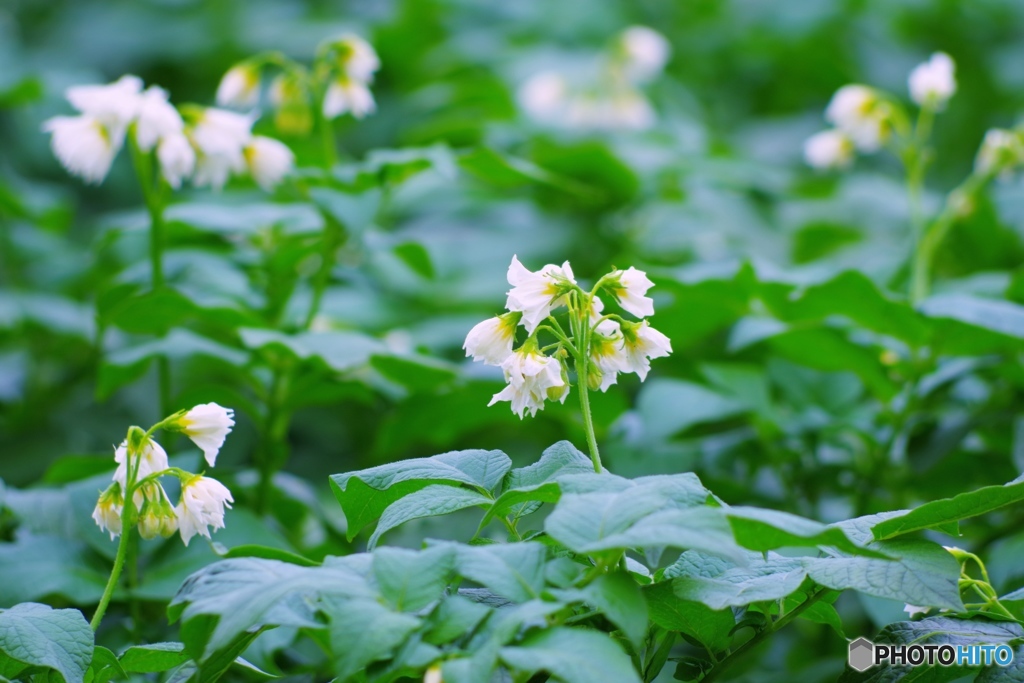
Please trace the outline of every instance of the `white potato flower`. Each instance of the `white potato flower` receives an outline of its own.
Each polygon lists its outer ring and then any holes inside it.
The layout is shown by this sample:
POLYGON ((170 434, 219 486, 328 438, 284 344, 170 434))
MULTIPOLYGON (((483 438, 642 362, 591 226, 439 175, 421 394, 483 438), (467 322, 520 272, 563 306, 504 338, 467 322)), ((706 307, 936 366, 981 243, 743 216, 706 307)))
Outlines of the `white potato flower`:
POLYGON ((157 157, 163 177, 172 188, 179 189, 185 179, 191 176, 196 167, 196 155, 194 150, 186 137, 183 133, 168 135, 162 139, 157 148, 157 157))
POLYGON ((888 138, 890 126, 888 106, 874 89, 863 85, 852 84, 841 87, 834 95, 826 109, 825 116, 827 120, 848 136, 858 148, 866 152, 876 152, 888 138))
POLYGON ((143 83, 137 76, 125 75, 113 83, 102 85, 85 85, 73 86, 66 91, 65 96, 72 106, 80 112, 98 120, 106 127, 112 138, 116 140, 123 137, 129 124, 136 118, 141 101, 139 96, 142 90, 143 83))
POLYGON ((251 174, 259 186, 266 191, 270 191, 280 183, 293 168, 295 157, 291 150, 283 143, 275 139, 263 136, 253 136, 249 144, 244 151, 246 161, 251 174))
POLYGON ((344 72, 350 79, 364 83, 368 83, 372 81, 375 73, 381 66, 379 58, 373 47, 365 40, 355 34, 347 34, 338 39, 336 45, 340 54, 341 66, 344 72))
POLYGON ((259 98, 260 75, 259 70, 255 65, 244 63, 231 67, 223 76, 216 91, 216 101, 219 106, 247 109, 253 108, 258 104, 259 98))
POLYGON ((912 618, 918 614, 927 614, 932 608, 925 606, 918 606, 905 603, 903 611, 907 613, 910 618, 912 618))
POLYGON ((604 320, 595 327, 591 337, 590 352, 590 368, 595 368, 594 381, 590 386, 603 392, 616 383, 618 372, 631 372, 619 323, 613 320, 604 320))
MULTIPOLYGON (((135 472, 134 482, 138 482, 152 474, 166 470, 169 466, 167 452, 154 440, 149 437, 142 447, 140 453, 134 456, 138 463, 132 463, 132 467, 135 472)), ((124 489, 127 485, 127 476, 128 460, 127 441, 123 441, 115 450, 114 460, 118 465, 113 478, 124 489)))
POLYGON ((252 139, 251 128, 254 117, 216 108, 206 108, 191 131, 191 139, 198 152, 195 176, 193 181, 196 186, 210 186, 216 189, 222 188, 231 174, 243 173, 246 169, 244 149, 252 139))
POLYGON ((668 356, 672 351, 670 341, 667 336, 651 327, 647 321, 643 320, 639 323, 625 323, 621 325, 624 345, 626 371, 635 372, 641 380, 645 380, 650 368, 650 360, 655 358, 668 356))
POLYGON ((135 131, 136 142, 142 151, 148 152, 158 145, 162 140, 175 135, 180 135, 184 128, 183 120, 175 107, 168 102, 168 95, 166 91, 156 86, 152 86, 139 96, 139 101, 135 131))
POLYGON ((855 147, 851 139, 841 131, 832 129, 819 132, 807 139, 804 145, 804 156, 806 161, 811 167, 822 170, 847 168, 853 162, 855 147))
POLYGON ((613 273, 613 278, 605 283, 604 289, 610 293, 624 310, 639 318, 643 318, 654 314, 653 300, 645 295, 653 284, 643 271, 637 270, 634 266, 626 270, 618 270, 613 273))
POLYGON ((428 668, 424 674, 423 683, 444 683, 442 676, 442 671, 441 666, 435 665, 428 668))
POLYGON ((203 451, 205 460, 212 468, 215 464, 217 456, 227 436, 235 424, 233 410, 212 402, 195 406, 173 421, 166 428, 182 432, 203 451))
POLYGON ((101 494, 93 512, 92 517, 101 530, 108 531, 112 540, 123 532, 122 516, 124 501, 122 489, 120 483, 114 482, 101 494))
POLYGON ((196 475, 183 483, 180 501, 175 511, 182 540, 186 546, 194 535, 201 535, 210 539, 210 529, 216 530, 224 527, 225 508, 230 508, 233 501, 230 491, 222 484, 214 479, 200 475, 196 475))
POLYGON ((527 343, 508 357, 501 365, 508 385, 500 392, 494 395, 487 406, 491 406, 500 401, 510 401, 512 411, 522 419, 527 411, 533 417, 538 410, 543 410, 545 400, 557 400, 564 402, 569 388, 563 373, 563 366, 558 360, 539 353, 535 343, 531 344, 527 343))
POLYGON ((548 123, 558 123, 565 113, 568 103, 569 90, 568 85, 564 77, 554 71, 543 71, 532 76, 522 84, 517 93, 517 99, 519 104, 528 115, 539 122, 548 123))
POLYGON ((322 110, 325 117, 329 119, 333 119, 350 112, 354 118, 360 119, 374 112, 376 107, 372 93, 366 83, 352 78, 341 78, 335 80, 329 85, 323 101, 322 110))
POLYGON ((138 526, 140 536, 145 539, 152 539, 158 536, 168 537, 177 531, 178 527, 177 515, 173 507, 170 503, 166 492, 158 482, 150 482, 142 487, 143 501, 139 511, 138 526))
POLYGON ((1002 129, 990 129, 986 134, 980 147, 975 162, 975 167, 978 172, 985 173, 1006 173, 1024 161, 1024 144, 1018 132, 1002 129))
POLYGON ((466 351, 466 356, 472 356, 473 360, 490 365, 500 365, 511 355, 516 332, 521 316, 520 312, 513 312, 488 319, 474 326, 468 334, 462 348, 466 351))
POLYGON ((105 178, 120 147, 124 137, 114 138, 100 120, 90 115, 60 116, 49 119, 43 125, 43 131, 51 134, 51 148, 54 154, 68 172, 83 179, 88 183, 100 183, 105 178))
POLYGON ((650 28, 643 26, 631 26, 621 33, 620 46, 625 58, 625 66, 627 74, 633 79, 640 82, 649 80, 661 72, 667 63, 671 53, 671 47, 667 39, 660 33, 650 28))
POLYGON ((914 68, 908 78, 908 86, 911 97, 918 105, 936 110, 941 110, 956 91, 957 85, 955 78, 955 64, 950 56, 942 52, 936 52, 925 62, 914 68))
POLYGON ((564 294, 575 281, 569 261, 564 262, 561 267, 553 264, 546 264, 540 271, 532 272, 525 268, 514 255, 507 274, 507 279, 512 288, 507 294, 506 308, 510 311, 521 312, 523 324, 528 334, 532 335, 537 326, 548 317, 553 309, 564 304, 564 294))

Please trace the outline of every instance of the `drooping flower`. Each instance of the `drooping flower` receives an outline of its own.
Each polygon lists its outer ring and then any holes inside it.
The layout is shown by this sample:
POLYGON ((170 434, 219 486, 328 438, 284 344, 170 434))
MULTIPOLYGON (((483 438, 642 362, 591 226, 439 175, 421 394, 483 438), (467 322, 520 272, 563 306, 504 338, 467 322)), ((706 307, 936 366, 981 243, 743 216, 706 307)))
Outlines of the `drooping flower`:
POLYGON ((381 63, 377 54, 371 45, 365 40, 355 34, 346 34, 338 39, 335 45, 338 51, 341 70, 351 79, 364 83, 372 82, 374 74, 380 67, 381 63))
POLYGON ((112 540, 123 532, 122 516, 124 501, 121 485, 115 481, 105 490, 101 494, 93 512, 92 517, 101 530, 108 531, 112 540))
POLYGON ((179 189, 185 179, 192 175, 196 165, 196 155, 194 150, 184 134, 180 133, 167 136, 162 139, 157 148, 157 157, 163 177, 172 188, 179 189))
POLYGON ((641 380, 645 380, 650 368, 650 360, 655 358, 668 356, 672 351, 670 341, 667 336, 652 327, 644 320, 638 323, 623 322, 621 329, 624 345, 626 371, 635 372, 641 380))
MULTIPOLYGON (((134 472, 134 481, 137 482, 154 473, 163 471, 169 468, 167 452, 156 441, 148 437, 138 453, 132 456, 132 468, 134 472)), ((113 477, 115 482, 119 483, 123 489, 127 486, 128 460, 128 454, 127 441, 123 441, 115 450, 114 458, 118 466, 113 477)))
POLYGON ((631 371, 629 366, 623 338, 619 323, 613 320, 604 320, 595 327, 591 337, 590 354, 590 364, 587 369, 593 376, 587 378, 591 389, 599 389, 603 392, 616 383, 618 373, 631 371))
POLYGON ((60 116, 49 119, 43 125, 43 130, 51 134, 51 150, 68 172, 81 178, 89 183, 100 183, 105 178, 120 147, 122 138, 116 140, 100 120, 90 115, 60 116))
POLYGON ((853 160, 855 148, 851 139, 844 133, 838 130, 827 130, 819 132, 807 139, 804 145, 804 156, 806 161, 811 167, 822 170, 833 169, 839 169, 849 167, 853 160))
POLYGON ((576 283, 568 260, 561 267, 549 263, 537 272, 528 271, 514 255, 507 274, 507 279, 512 288, 507 294, 506 309, 522 313, 522 322, 528 334, 532 335, 537 326, 557 307, 564 304, 564 294, 576 283))
POLYGON ((253 136, 249 144, 244 151, 245 158, 251 174, 259 186, 266 191, 270 191, 279 184, 292 169, 294 165, 294 154, 286 145, 277 140, 263 136, 253 136))
POLYGON ((491 318, 475 325, 469 332, 463 345, 467 356, 472 356, 473 360, 490 365, 501 365, 512 353, 512 348, 517 327, 522 316, 521 312, 512 312, 491 318))
POLYGON ((369 114, 374 112, 376 105, 372 94, 366 83, 352 78, 343 77, 335 80, 329 85, 323 101, 322 110, 325 117, 329 119, 333 119, 350 112, 354 118, 360 119, 369 114))
POLYGON ((182 119, 176 108, 169 103, 167 92, 161 88, 152 86, 139 96, 135 134, 136 143, 142 151, 148 152, 158 145, 162 140, 182 133, 184 126, 182 119))
POLYGON ((624 271, 620 270, 614 272, 612 278, 606 283, 604 288, 613 296, 624 310, 639 318, 647 317, 654 314, 653 299, 644 295, 654 285, 643 271, 637 270, 634 266, 624 271))
POLYGON ((834 95, 825 112, 826 119, 833 124, 853 141, 857 148, 867 152, 877 151, 886 140, 890 132, 890 109, 875 90, 864 85, 852 84, 841 87, 834 95))
POLYGON ((216 103, 221 106, 247 109, 255 107, 258 103, 260 79, 259 69, 254 65, 249 63, 241 63, 230 68, 221 79, 216 92, 216 103))
POLYGON ((543 355, 539 352, 535 341, 530 340, 508 357, 501 365, 508 385, 500 392, 494 395, 488 405, 490 406, 500 401, 509 401, 513 412, 522 419, 527 411, 533 417, 538 411, 543 409, 545 400, 557 400, 564 402, 569 388, 564 376, 561 362, 554 358, 543 355))
POLYGON ((231 174, 244 172, 246 168, 244 150, 251 140, 252 117, 221 109, 206 108, 191 131, 191 138, 199 153, 194 181, 197 186, 209 185, 216 189, 222 188, 231 174))
POLYGON ((936 52, 925 62, 914 68, 908 78, 908 85, 911 97, 918 105, 936 110, 941 110, 956 91, 955 65, 952 59, 948 54, 941 52, 936 52))
POLYGON ((423 683, 443 683, 442 670, 439 665, 433 665, 427 669, 424 675, 423 683))
POLYGON ((631 26, 621 33, 620 46, 625 58, 625 67, 628 76, 638 82, 647 81, 662 71, 669 58, 671 51, 670 44, 662 34, 650 28, 643 26, 631 26))
POLYGON ((143 83, 137 76, 125 75, 113 83, 102 85, 80 85, 69 88, 65 94, 70 104, 80 112, 96 119, 105 126, 112 139, 116 141, 122 139, 128 126, 136 118, 141 101, 139 96, 141 92, 143 83))
POLYGON ((234 425, 234 411, 212 402, 195 406, 168 425, 168 429, 180 431, 187 436, 203 451, 206 461, 212 468, 215 464, 217 456, 227 436, 231 432, 234 425))
POLYGON ((230 491, 222 484, 214 479, 200 475, 196 475, 183 483, 180 501, 175 511, 182 540, 187 547, 192 536, 201 535, 209 539, 211 529, 216 530, 224 527, 225 508, 230 508, 233 501, 230 491))
POLYGON ((531 76, 518 90, 517 98, 520 105, 527 114, 538 121, 546 123, 556 123, 564 115, 568 102, 568 85, 564 77, 554 71, 544 71, 531 76))
POLYGON ((271 83, 268 93, 268 97, 275 110, 274 121, 276 128, 283 133, 295 135, 305 135, 312 129, 312 111, 309 104, 309 99, 307 90, 300 80, 291 74, 279 74, 271 83))
POLYGON ((168 537, 177 531, 178 525, 177 515, 164 489, 159 483, 154 481, 146 484, 141 489, 143 501, 139 511, 138 524, 139 533, 142 538, 151 539, 157 536, 168 537))
POLYGON ((980 147, 975 162, 975 167, 978 172, 985 173, 1005 173, 1024 162, 1024 144, 1018 132, 1002 129, 990 129, 986 134, 980 147))

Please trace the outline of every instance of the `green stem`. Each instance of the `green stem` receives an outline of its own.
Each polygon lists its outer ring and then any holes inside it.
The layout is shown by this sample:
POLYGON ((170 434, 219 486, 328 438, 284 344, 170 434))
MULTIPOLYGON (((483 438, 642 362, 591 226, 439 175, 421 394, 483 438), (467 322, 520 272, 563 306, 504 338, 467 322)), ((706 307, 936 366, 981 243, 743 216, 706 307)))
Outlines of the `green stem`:
POLYGON ((91 621, 90 625, 93 631, 97 630, 105 613, 124 566, 129 544, 130 528, 123 530, 118 546, 114 564, 109 578, 103 594, 91 621))
POLYGON ((289 416, 285 408, 289 381, 289 369, 278 364, 274 368, 267 400, 267 409, 263 440, 260 450, 260 459, 259 463, 260 477, 257 491, 256 508, 261 513, 265 513, 268 509, 273 476, 287 458, 287 435, 289 416))
POLYGON ((819 588, 797 607, 787 614, 779 618, 764 628, 718 663, 700 679, 700 683, 708 683, 719 678, 724 671, 737 659, 756 647, 769 636, 780 630, 806 610, 830 592, 827 588, 819 588))
POLYGON ((927 278, 927 263, 923 258, 923 243, 925 236, 926 226, 922 204, 922 197, 928 157, 927 142, 930 135, 934 112, 927 107, 922 107, 914 129, 913 138, 904 153, 904 161, 907 171, 907 189, 912 235, 914 246, 914 255, 912 263, 910 294, 911 302, 915 304, 927 296, 928 283, 927 278))
POLYGON ((588 357, 584 354, 582 358, 578 372, 577 384, 579 391, 580 403, 584 426, 591 458, 596 472, 600 474, 603 470, 593 425, 589 400, 587 383, 588 357))

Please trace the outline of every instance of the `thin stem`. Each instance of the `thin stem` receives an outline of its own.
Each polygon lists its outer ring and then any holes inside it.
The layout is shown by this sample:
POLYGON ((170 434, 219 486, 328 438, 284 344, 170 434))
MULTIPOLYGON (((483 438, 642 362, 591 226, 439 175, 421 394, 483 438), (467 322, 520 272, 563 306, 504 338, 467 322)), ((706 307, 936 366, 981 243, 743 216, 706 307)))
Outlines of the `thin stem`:
POLYGON ((260 474, 257 493, 256 508, 261 513, 265 513, 269 504, 273 476, 287 458, 286 443, 289 415, 285 407, 290 377, 289 369, 275 363, 267 401, 267 409, 263 440, 260 450, 259 466, 260 474))
POLYGON ((114 564, 109 578, 103 594, 91 621, 90 625, 93 631, 97 630, 105 613, 124 566, 129 544, 130 528, 123 530, 118 546, 114 564))
POLYGON ((719 678, 726 668, 747 652, 756 647, 766 638, 778 631, 830 592, 827 588, 819 588, 816 592, 811 594, 806 600, 787 614, 779 618, 757 633, 750 639, 723 659, 700 679, 700 683, 708 683, 719 678))
POLYGON ((922 256, 922 249, 927 227, 922 206, 922 197, 928 157, 927 142, 930 135, 934 113, 929 107, 922 107, 914 130, 913 139, 905 150, 904 159, 907 171, 907 188, 912 236, 914 242, 910 294, 911 302, 916 304, 927 295, 927 264, 922 256))

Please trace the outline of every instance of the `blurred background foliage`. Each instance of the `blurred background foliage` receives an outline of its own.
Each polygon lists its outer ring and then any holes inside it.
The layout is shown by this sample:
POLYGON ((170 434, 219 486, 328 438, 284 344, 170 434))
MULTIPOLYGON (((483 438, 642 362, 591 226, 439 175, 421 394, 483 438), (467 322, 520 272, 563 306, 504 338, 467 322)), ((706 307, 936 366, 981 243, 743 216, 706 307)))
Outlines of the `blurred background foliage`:
MULTIPOLYGON (((503 406, 486 408, 502 377, 464 359, 460 346, 472 324, 502 308, 505 270, 513 253, 531 268, 568 259, 582 280, 613 266, 644 268, 655 280, 656 326, 671 337, 675 351, 642 386, 632 375, 593 403, 607 467, 622 475, 695 470, 724 500, 787 509, 826 521, 898 507, 1012 479, 1024 469, 1024 425, 1014 414, 1024 380, 1014 361, 1024 329, 1013 315, 994 312, 996 335, 971 346, 961 328, 922 325, 903 304, 911 242, 901 167, 888 156, 867 157, 842 176, 814 173, 801 164, 802 141, 823 126, 821 112, 837 87, 866 82, 905 97, 908 70, 938 49, 956 59, 959 91, 938 121, 926 205, 931 211, 967 173, 986 129, 1015 124, 1024 104, 1024 5, 1015 0, 682 1, 477 3, 466 0, 385 0, 344 3, 254 0, 7 0, 0 9, 0 474, 10 488, 4 505, 18 513, 41 503, 20 489, 50 488, 68 511, 83 507, 127 425, 160 419, 155 356, 171 359, 171 409, 211 400, 236 408, 240 422, 223 455, 243 502, 215 540, 228 547, 251 538, 314 556, 345 550, 340 515, 329 505, 326 475, 459 448, 502 448, 521 466, 560 438, 584 442, 575 406, 550 404, 537 418, 521 422, 503 406), (173 101, 210 104, 223 71, 254 52, 279 51, 308 62, 320 40, 349 30, 375 45, 383 65, 374 84, 378 114, 337 124, 342 163, 325 173, 318 139, 277 133, 269 116, 256 125, 292 146, 306 175, 269 198, 241 181, 219 194, 186 190, 169 210, 168 292, 147 299, 146 218, 130 167, 122 158, 104 184, 90 188, 68 178, 48 149, 40 122, 65 111, 64 88, 133 73, 168 90, 173 101), (631 23, 654 27, 669 39, 673 53, 664 75, 644 89, 658 115, 651 129, 590 131, 538 124, 521 111, 516 90, 539 70, 582 70, 631 23), (256 485, 253 461, 280 465, 270 526, 244 492, 256 485), (920 336, 947 343, 947 357, 922 360, 910 349, 920 336), (900 470, 888 473, 864 453, 894 448, 900 470), (308 332, 304 323, 320 276, 329 283, 308 332)), ((1012 179, 993 186, 971 216, 957 223, 939 255, 937 293, 1024 302, 1024 190, 1012 179)), ((159 570, 147 574, 151 600, 166 600, 187 572, 211 560, 210 549, 184 551, 173 541, 152 551, 159 570)), ((978 530, 978 543, 994 547, 993 573, 1008 581, 1023 537, 1004 538, 1018 521, 1010 515, 978 530)), ((111 549, 85 516, 85 528, 67 532, 68 518, 38 525, 82 541, 64 561, 85 567, 111 549)), ((76 582, 50 591, 80 605, 95 599, 96 578, 83 569, 76 582)), ((428 534, 458 537, 448 518, 442 525, 410 525, 408 544, 428 534)), ((892 620, 892 606, 867 605, 879 625, 892 620)), ((0 598, 28 596, 9 586, 0 598)))

